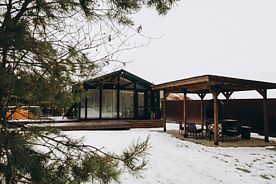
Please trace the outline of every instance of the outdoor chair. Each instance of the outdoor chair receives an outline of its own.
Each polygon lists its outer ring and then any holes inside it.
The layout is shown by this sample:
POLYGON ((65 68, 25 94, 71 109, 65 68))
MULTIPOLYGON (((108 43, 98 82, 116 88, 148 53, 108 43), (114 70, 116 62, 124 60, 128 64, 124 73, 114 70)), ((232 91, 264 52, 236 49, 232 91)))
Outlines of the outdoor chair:
MULTIPOLYGON (((208 124, 207 128, 206 132, 207 130, 207 135, 208 135, 210 142, 213 136, 214 138, 214 123, 209 123, 211 124, 208 124)), ((220 122, 218 125, 218 137, 222 137, 222 125, 220 122)))
POLYGON ((234 123, 226 122, 222 124, 222 141, 224 141, 224 138, 230 137, 230 141, 231 139, 231 137, 236 137, 237 142, 240 135, 241 136, 240 126, 238 122, 232 122, 234 123))
POLYGON ((179 134, 182 134, 184 130, 185 130, 183 125, 182 122, 183 121, 179 121, 177 122, 179 125, 179 134))
POLYGON ((195 123, 188 123, 187 126, 187 131, 189 135, 189 133, 196 137, 197 140, 197 135, 198 133, 202 133, 203 132, 202 128, 197 128, 195 123))

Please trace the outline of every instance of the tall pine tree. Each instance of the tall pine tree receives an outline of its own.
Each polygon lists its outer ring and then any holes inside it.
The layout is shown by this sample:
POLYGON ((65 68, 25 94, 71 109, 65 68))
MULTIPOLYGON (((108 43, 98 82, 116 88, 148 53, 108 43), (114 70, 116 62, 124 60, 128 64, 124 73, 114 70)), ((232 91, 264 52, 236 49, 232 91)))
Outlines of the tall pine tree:
POLYGON ((77 79, 92 76, 104 66, 117 59, 116 54, 128 48, 127 42, 130 35, 126 30, 136 30, 138 35, 141 29, 131 29, 135 25, 130 16, 145 6, 156 10, 160 14, 164 16, 172 7, 176 0, 1 0, 0 5, 0 108, 2 125, 0 131, 0 183, 80 183, 90 181, 96 181, 102 183, 108 183, 113 180, 117 181, 121 171, 117 165, 121 162, 134 173, 144 168, 147 161, 142 159, 148 147, 148 139, 144 142, 135 144, 126 151, 120 155, 107 154, 98 149, 91 146, 84 145, 81 140, 73 140, 58 131, 30 128, 26 130, 12 129, 7 126, 6 113, 12 96, 16 95, 23 99, 41 101, 43 97, 53 101, 60 99, 58 95, 67 93, 66 88, 77 79))

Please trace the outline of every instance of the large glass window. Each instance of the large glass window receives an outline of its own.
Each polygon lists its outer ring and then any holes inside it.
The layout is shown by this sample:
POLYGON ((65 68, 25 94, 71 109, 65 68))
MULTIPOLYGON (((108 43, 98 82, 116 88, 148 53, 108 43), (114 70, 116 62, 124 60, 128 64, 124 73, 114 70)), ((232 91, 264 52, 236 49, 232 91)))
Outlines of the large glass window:
POLYGON ((144 92, 138 92, 138 117, 143 117, 144 115, 144 92))
POLYGON ((84 119, 85 117, 85 96, 83 93, 81 96, 81 105, 80 109, 81 107, 80 112, 80 118, 84 119))
POLYGON ((117 102, 117 91, 115 90, 102 90, 102 118, 116 118, 117 116, 117 110, 116 106, 117 102))
POLYGON ((120 93, 120 118, 133 118, 134 116, 134 95, 133 91, 121 90, 120 93))
POLYGON ((99 89, 90 89, 89 91, 88 89, 87 102, 87 118, 99 118, 99 106, 100 96, 99 89))

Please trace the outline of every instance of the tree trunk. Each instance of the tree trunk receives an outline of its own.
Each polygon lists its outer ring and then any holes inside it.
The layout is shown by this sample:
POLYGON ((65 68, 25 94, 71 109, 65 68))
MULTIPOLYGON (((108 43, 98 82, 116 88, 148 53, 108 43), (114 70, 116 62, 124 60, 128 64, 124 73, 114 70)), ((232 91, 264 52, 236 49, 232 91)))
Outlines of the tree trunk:
POLYGON ((13 164, 11 160, 12 160, 10 153, 10 151, 7 147, 5 150, 6 151, 7 161, 7 166, 5 174, 6 184, 15 184, 15 172, 13 164))

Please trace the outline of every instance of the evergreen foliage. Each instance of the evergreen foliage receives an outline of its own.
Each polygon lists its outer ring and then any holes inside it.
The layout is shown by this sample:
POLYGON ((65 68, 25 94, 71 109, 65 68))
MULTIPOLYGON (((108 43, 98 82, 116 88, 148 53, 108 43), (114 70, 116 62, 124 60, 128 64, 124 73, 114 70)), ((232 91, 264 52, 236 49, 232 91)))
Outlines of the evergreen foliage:
POLYGON ((0 183, 33 183, 46 184, 50 183, 65 184, 76 184, 90 181, 102 183, 109 183, 113 181, 119 182, 119 176, 122 172, 120 164, 124 164, 125 168, 135 175, 139 174, 138 172, 144 169, 147 161, 143 159, 148 149, 148 139, 143 142, 137 142, 127 149, 120 155, 109 154, 92 146, 83 144, 83 140, 72 139, 66 135, 54 129, 29 128, 23 131, 18 129, 9 129, 9 131, 0 130, 0 183))
MULTIPOLYGON (((17 0, 3 0, 0 4, 0 74, 1 81, 8 81, 0 85, 0 107, 2 112, 4 106, 7 106, 8 96, 18 91, 15 87, 15 83, 16 79, 23 79, 28 77, 25 91, 28 95, 35 88, 42 86, 41 79, 56 90, 48 90, 48 96, 52 103, 56 103, 57 99, 55 92, 60 91, 69 90, 68 86, 75 82, 88 76, 92 76, 111 62, 126 62, 118 60, 118 53, 124 50, 130 49, 138 46, 129 46, 128 39, 134 35, 128 33, 130 30, 139 35, 141 31, 142 27, 140 26, 136 29, 132 27, 134 23, 130 17, 144 7, 154 8, 161 15, 165 15, 177 0, 17 0)), ((40 93, 34 93, 26 96, 31 97, 40 93)))
POLYGON ((107 183, 111 181, 117 181, 120 173, 121 163, 134 174, 143 169, 147 162, 142 159, 148 147, 148 140, 141 143, 133 144, 131 148, 125 151, 120 155, 107 154, 98 149, 83 144, 81 140, 76 141, 56 131, 31 128, 21 130, 9 128, 6 113, 12 96, 18 96, 28 102, 36 102, 47 101, 59 105, 70 104, 72 100, 69 87, 75 82, 88 76, 92 76, 111 62, 122 62, 117 57, 119 52, 132 48, 128 43, 128 39, 133 34, 128 34, 128 30, 134 30, 135 34, 141 34, 142 27, 134 28, 134 22, 130 17, 144 7, 153 8, 161 15, 166 14, 172 7, 176 0, 0 0, 0 118, 2 124, 0 130, 0 182, 5 183, 82 183, 88 181, 107 183))

